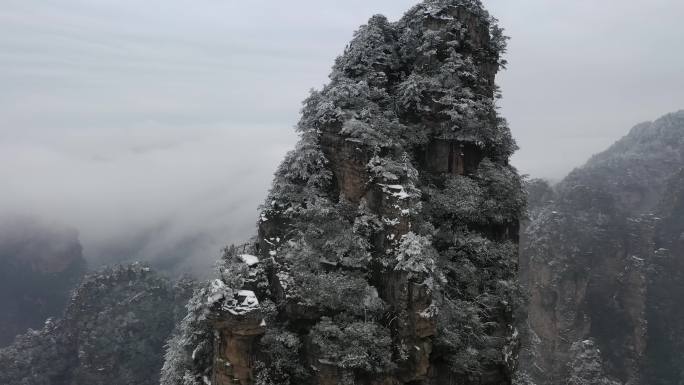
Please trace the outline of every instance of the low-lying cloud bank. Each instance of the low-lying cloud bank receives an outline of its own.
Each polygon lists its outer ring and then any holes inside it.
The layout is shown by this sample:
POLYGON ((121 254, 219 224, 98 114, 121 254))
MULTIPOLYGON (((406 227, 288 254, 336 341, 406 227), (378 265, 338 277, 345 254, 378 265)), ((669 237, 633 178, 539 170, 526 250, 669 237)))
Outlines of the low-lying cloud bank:
MULTIPOLYGON (((4 0, 0 12, 0 220, 9 221, 9 212, 76 227, 91 265, 141 259, 179 270, 208 271, 222 246, 253 235, 257 206, 261 203, 277 164, 296 139, 291 128, 309 88, 323 85, 332 63, 361 23, 377 12, 395 19, 418 0, 303 0, 295 2, 255 1, 127 0, 47 0, 39 2, 4 0)), ((486 5, 511 35, 508 69, 499 76, 504 98, 500 105, 521 148, 512 161, 524 173, 556 180, 617 139, 632 125, 681 108, 684 98, 683 55, 677 48, 682 31, 680 0, 628 1, 623 0, 556 2, 544 0, 485 0, 486 5)))
POLYGON ((94 265, 141 259, 178 271, 207 272, 221 249, 227 243, 241 241, 253 235, 258 208, 269 186, 272 173, 294 139, 292 129, 276 127, 255 127, 249 130, 227 130, 217 127, 197 128, 189 138, 181 132, 171 135, 149 126, 143 132, 150 137, 133 139, 124 135, 111 137, 108 143, 97 143, 103 138, 71 138, 60 145, 44 146, 33 144, 0 144, 0 173, 3 177, 3 188, 0 192, 3 216, 9 220, 15 214, 33 216, 47 222, 60 222, 78 229, 86 258, 94 265), (255 141, 253 137, 269 137, 268 141, 255 141))

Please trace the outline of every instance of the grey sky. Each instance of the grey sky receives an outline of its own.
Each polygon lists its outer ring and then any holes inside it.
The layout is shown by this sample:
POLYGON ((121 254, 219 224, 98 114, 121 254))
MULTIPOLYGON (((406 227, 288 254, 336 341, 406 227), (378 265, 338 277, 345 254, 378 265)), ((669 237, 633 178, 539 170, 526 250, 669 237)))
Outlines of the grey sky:
MULTIPOLYGON (((251 236, 258 206, 264 196, 277 163, 296 140, 291 127, 297 122, 300 104, 310 88, 322 86, 335 57, 340 54, 355 29, 376 12, 395 19, 416 2, 407 0, 286 1, 178 0, 2 0, 0 14, 0 210, 30 213, 78 227, 88 256, 104 260, 123 257, 160 259, 192 256, 193 265, 208 266, 222 244, 251 236)), ((485 3, 511 36, 508 67, 498 78, 505 97, 500 103, 521 148, 513 161, 523 173, 557 179, 626 133, 632 125, 684 107, 684 53, 682 49, 684 2, 677 0, 490 0, 485 3)))

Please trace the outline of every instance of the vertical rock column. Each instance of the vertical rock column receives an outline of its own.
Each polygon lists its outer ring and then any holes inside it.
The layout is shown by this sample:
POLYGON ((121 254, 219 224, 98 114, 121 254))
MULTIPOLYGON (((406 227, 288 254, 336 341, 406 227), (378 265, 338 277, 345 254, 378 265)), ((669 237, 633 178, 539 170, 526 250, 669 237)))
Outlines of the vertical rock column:
POLYGON ((254 385, 254 367, 255 355, 258 349, 257 344, 260 336, 264 334, 266 325, 254 294, 252 291, 242 290, 237 295, 237 306, 228 308, 213 316, 212 324, 215 331, 214 354, 214 363, 211 384, 216 385, 254 385))

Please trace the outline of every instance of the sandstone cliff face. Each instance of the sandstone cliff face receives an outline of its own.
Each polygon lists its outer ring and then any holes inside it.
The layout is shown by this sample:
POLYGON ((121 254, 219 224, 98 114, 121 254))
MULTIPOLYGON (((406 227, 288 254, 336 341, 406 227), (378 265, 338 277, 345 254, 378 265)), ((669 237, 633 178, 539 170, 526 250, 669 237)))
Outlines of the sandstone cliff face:
POLYGON ((680 112, 666 116, 653 123, 642 124, 605 152, 594 157, 583 167, 574 171, 552 191, 536 185, 533 189, 538 199, 530 204, 530 220, 523 233, 521 257, 521 278, 529 294, 527 329, 521 363, 522 370, 539 384, 556 384, 565 382, 573 368, 573 344, 588 340, 594 341, 599 352, 604 379, 611 378, 627 384, 677 383, 677 347, 681 340, 676 313, 665 309, 680 308, 684 300, 677 292, 681 274, 678 260, 684 257, 677 249, 677 207, 681 191, 676 186, 684 152, 684 114, 680 112))
POLYGON ((418 384, 508 384, 515 366, 517 347, 512 315, 516 302, 517 229, 524 200, 520 178, 507 161, 516 146, 504 121, 496 115, 494 77, 500 65, 505 38, 477 0, 429 0, 415 7, 395 24, 377 15, 359 30, 343 55, 337 59, 329 85, 306 100, 298 128, 302 138, 280 167, 261 213, 257 238, 247 245, 226 249, 219 278, 195 295, 181 332, 170 344, 162 384, 264 385, 269 384, 373 385, 418 384))

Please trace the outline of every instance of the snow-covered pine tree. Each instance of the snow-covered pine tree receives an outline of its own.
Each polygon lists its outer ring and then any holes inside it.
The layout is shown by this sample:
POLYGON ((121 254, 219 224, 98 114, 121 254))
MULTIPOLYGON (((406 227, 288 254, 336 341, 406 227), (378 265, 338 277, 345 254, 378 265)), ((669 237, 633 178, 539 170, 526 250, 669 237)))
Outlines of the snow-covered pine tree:
POLYGON ((569 366, 570 377, 567 382, 567 385, 621 385, 621 383, 612 380, 606 377, 604 373, 602 360, 600 351, 593 340, 588 340, 580 341, 573 343, 571 348, 572 360, 569 366))

